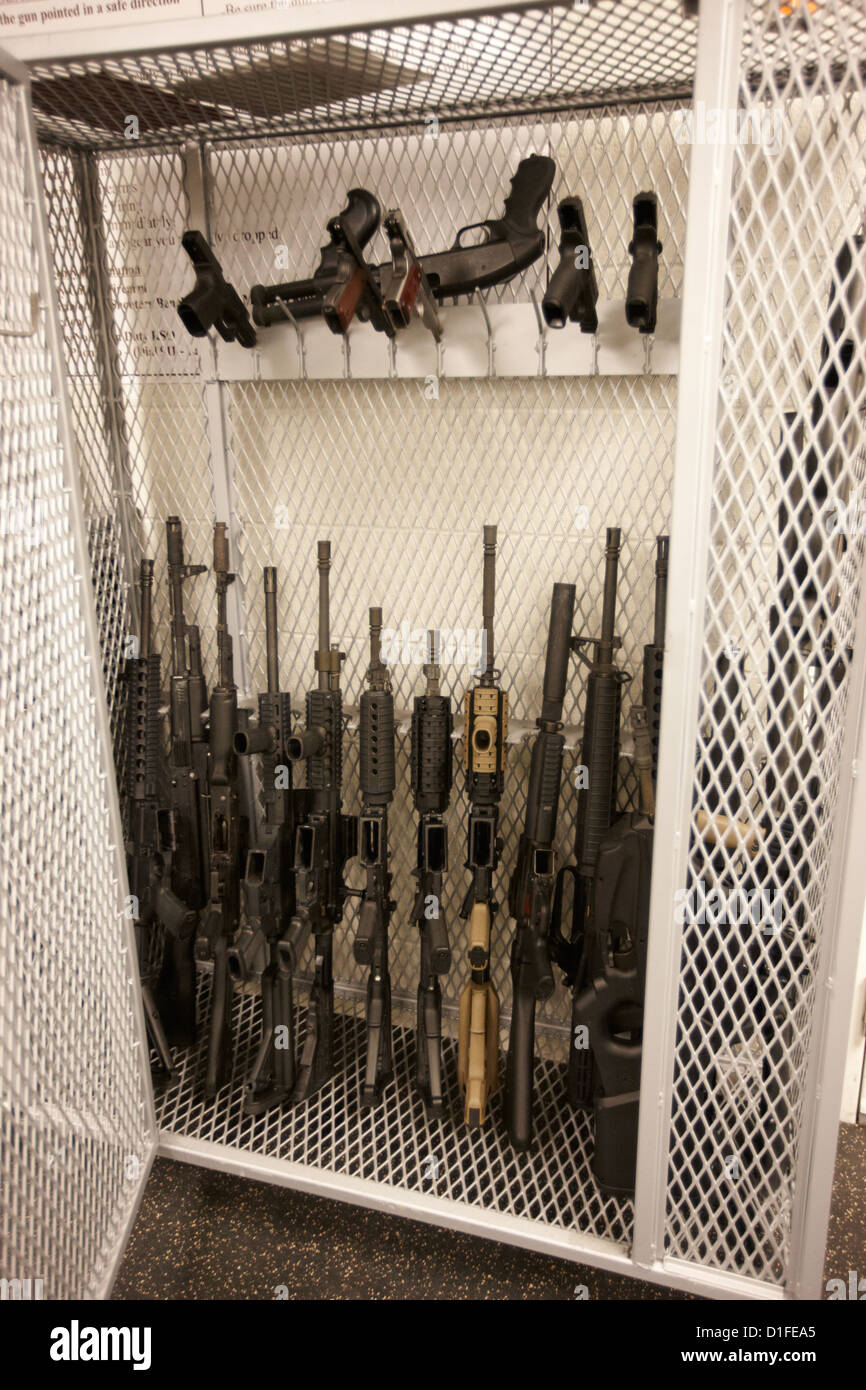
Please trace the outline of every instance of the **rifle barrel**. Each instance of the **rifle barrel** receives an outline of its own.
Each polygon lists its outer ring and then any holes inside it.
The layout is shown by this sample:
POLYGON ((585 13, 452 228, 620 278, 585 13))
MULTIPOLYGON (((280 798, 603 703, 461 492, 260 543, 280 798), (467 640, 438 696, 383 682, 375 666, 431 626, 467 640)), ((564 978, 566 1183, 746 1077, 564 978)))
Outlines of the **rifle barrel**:
POLYGON ((492 682, 495 668, 494 651, 495 580, 495 571, 497 540, 497 527, 493 525, 485 525, 483 529, 484 543, 483 585, 482 608, 486 653, 486 678, 492 682))
POLYGON ((658 648, 663 648, 665 641, 665 624, 667 593, 669 537, 664 535, 657 538, 655 604, 653 645, 658 648))
POLYGON ((141 616, 140 631, 140 657, 145 660, 149 657, 151 642, 152 596, 154 562, 150 559, 141 559, 140 570, 141 616))
POLYGON ((264 589, 266 633, 267 688, 270 694, 279 694, 278 628, 277 623, 277 570, 269 566, 264 568, 264 589))
POLYGON ((598 647, 597 661, 601 664, 607 665, 611 663, 614 649, 616 602, 618 571, 618 560, 620 552, 621 532, 620 527, 609 527, 607 531, 605 558, 605 569, 601 637, 598 647))
POLYGON ((319 598, 319 635, 317 660, 318 672, 318 688, 323 691, 330 689, 329 673, 330 655, 330 618, 329 595, 329 573, 331 561, 330 541, 320 540, 318 544, 319 598))

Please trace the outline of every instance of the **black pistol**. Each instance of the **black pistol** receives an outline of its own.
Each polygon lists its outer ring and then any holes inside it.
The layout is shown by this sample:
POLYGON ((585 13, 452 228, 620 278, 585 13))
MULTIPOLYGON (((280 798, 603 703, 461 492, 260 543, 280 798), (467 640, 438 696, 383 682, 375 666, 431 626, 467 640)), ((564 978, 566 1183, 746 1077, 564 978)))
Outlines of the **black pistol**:
POLYGON ((184 233, 181 244, 191 260, 196 276, 195 287, 178 305, 178 314, 184 326, 193 337, 204 337, 213 326, 227 343, 237 341, 246 348, 254 348, 257 340, 247 309, 234 287, 225 280, 220 264, 201 232, 192 229, 184 233))

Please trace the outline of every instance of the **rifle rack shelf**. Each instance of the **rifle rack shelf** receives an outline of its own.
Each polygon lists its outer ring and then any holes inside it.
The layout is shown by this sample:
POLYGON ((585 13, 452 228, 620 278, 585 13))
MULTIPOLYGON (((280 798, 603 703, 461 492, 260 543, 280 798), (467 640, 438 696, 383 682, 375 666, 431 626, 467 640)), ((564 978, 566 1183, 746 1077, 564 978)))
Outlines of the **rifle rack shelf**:
MULTIPOLYGON (((854 507, 861 490, 866 273, 839 277, 839 250, 857 244, 866 140, 865 7, 842 0, 786 8, 756 0, 501 4, 360 0, 228 15, 124 25, 122 31, 52 30, 51 9, 33 0, 32 32, 1 31, 16 57, 0 56, 0 249, 9 325, 28 325, 37 281, 40 310, 33 335, 0 334, 0 366, 15 428, 0 430, 0 659, 13 739, 4 770, 4 882, 28 886, 0 903, 0 935, 16 943, 0 985, 0 1016, 9 1021, 3 1184, 10 1273, 46 1272, 47 1298, 102 1296, 110 1287, 156 1151, 492 1237, 709 1297, 818 1298, 866 879, 866 778, 855 776, 866 742, 866 596, 862 528, 825 532, 815 520, 822 496, 854 507), (332 539, 332 624, 347 646, 343 691, 353 716, 363 687, 368 605, 412 629, 415 616, 468 633, 480 626, 480 528, 499 525, 496 651, 513 716, 503 809, 499 902, 516 857, 553 582, 576 584, 575 632, 598 630, 605 527, 622 527, 617 661, 636 673, 652 634, 655 537, 671 536, 636 1196, 604 1197, 591 1174, 592 1118, 561 1103, 572 1011, 562 986, 538 1010, 538 1148, 523 1158, 504 1145, 497 1108, 481 1133, 467 1134, 455 1112, 452 1036, 447 1039, 448 1116, 428 1125, 408 1081, 419 950, 413 922, 415 837, 405 737, 399 739, 392 827, 395 909, 391 935, 397 1077, 370 1115, 357 1110, 358 1022, 364 978, 352 955, 354 901, 334 941, 343 1029, 334 1080, 312 1103, 245 1119, 238 1084, 205 1101, 191 1053, 175 1085, 155 1095, 149 1070, 115 771, 123 784, 124 663, 137 618, 133 580, 142 557, 154 558, 154 639, 168 677, 165 517, 181 515, 190 564, 208 559, 214 522, 225 522, 234 568, 227 618, 243 697, 265 688, 261 567, 279 569, 282 684, 299 710, 313 673, 316 540, 332 539), (274 326, 251 353, 187 336, 175 309, 192 284, 181 234, 200 228, 237 290, 309 275, 348 189, 362 186, 402 213, 422 255, 452 245, 458 228, 498 215, 518 161, 534 151, 556 161, 550 201, 539 212, 549 251, 483 299, 444 308, 443 346, 414 326, 394 343, 357 323, 343 343, 320 324, 274 326), (699 817, 716 814, 767 824, 761 885, 784 896, 787 928, 773 940, 676 922, 671 903, 706 867, 699 817), (582 197, 599 290, 599 333, 541 331, 539 308, 558 254, 557 202, 582 197), (647 339, 624 322, 635 197, 658 195, 660 317, 647 339), (64 797, 45 790, 45 748, 64 760, 64 797), (736 118, 719 138, 711 113, 736 118), (799 629, 820 625, 808 654, 799 629), (790 409, 801 426, 779 441, 790 409)), ((456 774, 446 908, 455 962, 462 962, 464 787, 456 774)), ((215 659, 213 583, 203 577, 189 601, 209 679, 215 659)), ((490 971, 508 1017, 512 927, 502 906, 494 922, 490 971)), ((236 1082, 252 1044, 259 1000, 246 989, 235 1000, 236 1082)), ((620 801, 637 804, 627 727, 639 680, 624 689, 620 801)), ((584 679, 572 669, 564 714, 573 762, 583 721, 584 679)), ((391 665, 402 721, 423 684, 419 662, 391 665)), ((570 857, 577 795, 565 777, 557 853, 570 857)), ((345 809, 358 810, 358 739, 345 738, 345 809)), ((743 855, 717 841, 712 869, 736 885, 743 855)), ((457 963, 445 981, 444 1018, 451 1028, 464 975, 457 963)), ((470 680, 456 662, 442 672, 456 709, 470 680)), ((369 241, 371 265, 387 260, 387 241, 369 241)))

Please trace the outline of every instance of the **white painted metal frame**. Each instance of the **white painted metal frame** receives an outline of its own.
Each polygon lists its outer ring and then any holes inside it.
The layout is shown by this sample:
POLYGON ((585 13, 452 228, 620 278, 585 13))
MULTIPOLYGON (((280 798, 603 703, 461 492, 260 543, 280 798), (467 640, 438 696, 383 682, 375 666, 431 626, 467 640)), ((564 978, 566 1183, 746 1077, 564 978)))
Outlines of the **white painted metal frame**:
MULTIPOLYGON (((109 1295, 132 1228, 156 1150, 156 1123, 149 1069, 149 1047, 138 980, 137 954, 132 920, 123 912, 129 893, 119 797, 115 777, 112 739, 102 672, 102 660, 93 595, 89 580, 90 564, 65 371, 65 361, 54 282, 51 274, 52 256, 48 233, 27 69, 0 48, 0 77, 25 89, 27 176, 33 199, 33 225, 39 265, 39 291, 45 322, 63 457, 63 468, 73 535, 75 570, 93 692, 93 711, 99 742, 102 781, 108 806, 111 839, 114 846, 118 932, 124 943, 120 948, 127 965, 125 973, 134 1016, 144 1100, 147 1150, 136 1181, 129 1186, 129 1208, 112 1250, 107 1252, 101 1280, 95 1285, 91 1295, 99 1300, 109 1295)), ((86 1059, 69 1059, 72 1065, 84 1064, 86 1059)))
POLYGON ((548 8, 559 0, 459 0, 437 4, 435 0, 325 0, 315 4, 274 8, 271 12, 213 15, 169 21, 164 19, 141 25, 126 25, 4 38, 10 52, 21 60, 83 58, 202 46, 214 47, 234 42, 279 37, 348 32, 365 28, 432 22, 478 14, 548 8))
MULTIPOLYGON (((733 157, 732 144, 696 144, 692 151, 684 290, 684 306, 665 654, 664 699, 661 728, 643 1050, 634 1245, 634 1262, 647 1273, 664 1269, 664 1234, 676 1013, 682 933, 673 920, 674 893, 686 882, 690 811, 693 789, 703 621, 712 494, 733 157)), ((710 109, 736 110, 744 0, 722 0, 702 8, 694 99, 710 109)))

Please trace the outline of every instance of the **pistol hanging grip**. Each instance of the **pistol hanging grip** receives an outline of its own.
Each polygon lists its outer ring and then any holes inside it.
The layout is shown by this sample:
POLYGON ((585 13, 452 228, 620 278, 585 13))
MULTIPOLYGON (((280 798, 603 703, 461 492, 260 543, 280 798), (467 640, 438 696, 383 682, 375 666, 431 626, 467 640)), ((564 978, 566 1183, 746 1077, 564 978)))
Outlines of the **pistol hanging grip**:
POLYGON ((182 237, 181 245, 189 257, 196 275, 194 289, 178 303, 178 314, 185 328, 194 337, 204 337, 210 327, 214 327, 226 342, 238 341, 243 347, 255 348, 257 337, 245 305, 235 289, 224 277, 221 265, 201 232, 189 229, 182 237))
POLYGON ((656 326, 658 295, 658 258, 663 246, 658 239, 658 198, 653 192, 636 195, 633 204, 633 238, 629 245, 632 264, 629 274, 625 310, 627 322, 644 334, 654 333, 656 326))
POLYGON ((537 217, 550 192, 556 170, 555 161, 545 156, 533 155, 521 160, 511 182, 509 192, 505 200, 502 217, 465 225, 458 231, 453 249, 461 248, 463 233, 483 228, 486 232, 485 242, 535 239, 543 246, 544 233, 537 228, 537 217))

